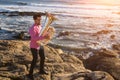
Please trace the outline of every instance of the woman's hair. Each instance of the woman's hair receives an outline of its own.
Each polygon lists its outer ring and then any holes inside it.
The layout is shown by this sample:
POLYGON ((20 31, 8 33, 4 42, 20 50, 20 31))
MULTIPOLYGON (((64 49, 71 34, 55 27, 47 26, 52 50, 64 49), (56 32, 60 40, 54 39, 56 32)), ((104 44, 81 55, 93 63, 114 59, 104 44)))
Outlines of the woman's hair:
POLYGON ((36 20, 38 18, 36 17, 41 17, 41 14, 39 13, 37 13, 33 15, 33 19, 36 20))

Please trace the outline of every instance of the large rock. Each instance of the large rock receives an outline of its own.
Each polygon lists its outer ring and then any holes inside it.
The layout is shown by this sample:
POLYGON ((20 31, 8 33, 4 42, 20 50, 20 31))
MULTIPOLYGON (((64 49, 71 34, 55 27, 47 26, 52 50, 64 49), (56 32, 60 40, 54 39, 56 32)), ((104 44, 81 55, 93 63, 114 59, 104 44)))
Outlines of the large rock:
POLYGON ((92 72, 88 74, 87 75, 88 78, 94 80, 114 80, 114 78, 106 72, 102 71, 96 71, 92 72))
POLYGON ((85 60, 84 64, 85 62, 85 67, 94 71, 98 70, 103 71, 105 71, 112 75, 116 80, 120 80, 120 59, 119 58, 109 57, 105 57, 98 55, 94 55, 96 56, 93 56, 86 60, 85 60))
MULTIPOLYGON (((75 80, 73 79, 80 80, 85 80, 90 77, 91 80, 97 79, 97 74, 99 79, 99 76, 102 76, 102 73, 98 74, 100 73, 93 72, 92 74, 92 71, 85 68, 82 61, 73 55, 71 54, 65 53, 60 49, 55 49, 49 46, 44 46, 46 58, 45 63, 45 70, 50 74, 46 75, 40 75, 38 72, 39 68, 39 64, 38 62, 34 70, 34 76, 35 80, 75 80), (88 76, 85 76, 86 74, 88 76), (91 77, 94 76, 96 77, 91 77), (84 76, 82 76, 83 74, 84 76)), ((13 40, 0 40, 0 77, 3 78, 3 77, 6 78, 13 80, 28 80, 26 76, 30 67, 30 64, 32 59, 32 55, 29 48, 29 41, 13 40)), ((112 78, 110 79, 112 80, 112 78)))
POLYGON ((43 47, 45 48, 46 58, 46 65, 49 67, 47 67, 50 72, 54 74, 59 73, 65 73, 63 72, 69 73, 79 71, 86 71, 86 69, 85 69, 83 64, 81 60, 80 60, 76 57, 72 55, 70 55, 63 53, 64 52, 59 49, 55 49, 48 46, 43 47), (50 64, 51 63, 53 64, 50 64))
POLYGON ((120 51, 120 44, 113 44, 112 47, 115 51, 116 50, 120 51))
POLYGON ((95 55, 106 57, 110 57, 119 58, 119 56, 118 51, 114 50, 112 50, 103 48, 98 51, 95 52, 94 51, 95 55))
MULTIPOLYGON (((2 71, 2 73, 0 73, 1 76, 8 77, 14 80, 14 79, 18 79, 20 78, 24 79, 26 78, 25 75, 27 74, 30 67, 30 63, 31 63, 32 58, 31 54, 32 55, 29 48, 29 41, 13 40, 0 40, 0 71, 2 71)), ((82 61, 81 61, 73 55, 69 55, 64 53, 61 49, 55 49, 49 46, 44 46, 46 57, 45 66, 45 70, 49 72, 49 75, 47 76, 40 76, 38 73, 39 67, 39 63, 37 63, 37 64, 34 71, 35 74, 34 75, 36 80, 38 79, 39 80, 39 78, 44 79, 50 80, 51 79, 51 75, 54 76, 56 74, 61 73, 59 74, 64 73, 68 74, 70 73, 78 71, 82 71, 83 72, 88 70, 86 69, 85 69, 83 64, 82 61)))
POLYGON ((10 78, 0 77, 0 80, 12 80, 10 78))
POLYGON ((114 80, 114 78, 106 72, 100 71, 96 71, 92 72, 77 72, 70 74, 59 74, 54 77, 55 80, 114 80))

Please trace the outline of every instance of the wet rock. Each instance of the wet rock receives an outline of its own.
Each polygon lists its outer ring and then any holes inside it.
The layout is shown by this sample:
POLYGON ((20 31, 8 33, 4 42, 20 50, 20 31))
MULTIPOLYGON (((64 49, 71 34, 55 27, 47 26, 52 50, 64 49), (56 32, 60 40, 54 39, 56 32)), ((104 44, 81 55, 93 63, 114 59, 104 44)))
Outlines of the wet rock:
POLYGON ((106 26, 109 27, 113 27, 115 25, 111 24, 107 24, 106 26))
POLYGON ((27 3, 23 2, 17 2, 18 5, 27 5, 27 3))
POLYGON ((112 47, 115 51, 116 50, 120 51, 120 44, 113 44, 112 47))
POLYGON ((70 32, 66 31, 62 31, 64 32, 60 32, 58 35, 58 37, 65 36, 69 36, 70 34, 70 32))
POLYGON ((0 14, 6 15, 10 17, 15 16, 32 16, 37 13, 40 14, 45 15, 45 13, 39 12, 20 12, 16 11, 8 12, 10 11, 6 12, 8 11, 4 12, 0 12, 0 14))
POLYGON ((107 34, 113 31, 107 30, 102 30, 100 31, 99 31, 95 34, 107 34))
POLYGON ((24 40, 25 39, 25 35, 23 31, 19 33, 15 36, 13 36, 14 38, 24 40))
POLYGON ((39 12, 19 12, 19 15, 22 16, 33 16, 34 14, 38 14, 45 15, 45 13, 39 12))
POLYGON ((116 36, 115 35, 111 35, 110 37, 111 39, 115 39, 116 36))
POLYGON ((25 35, 24 32, 20 32, 20 34, 18 36, 19 39, 24 39, 25 35))

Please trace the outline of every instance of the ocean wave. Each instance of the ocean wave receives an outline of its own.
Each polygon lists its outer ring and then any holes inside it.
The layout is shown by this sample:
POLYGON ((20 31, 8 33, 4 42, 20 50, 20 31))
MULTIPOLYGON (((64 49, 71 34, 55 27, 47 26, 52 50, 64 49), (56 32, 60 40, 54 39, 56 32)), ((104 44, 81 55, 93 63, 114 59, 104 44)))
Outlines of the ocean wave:
POLYGON ((0 12, 0 13, 3 12, 9 12, 9 10, 3 9, 1 7, 0 12))
POLYGON ((44 14, 46 13, 38 12, 32 12, 20 11, 14 11, 4 10, 4 9, 0 11, 1 16, 2 15, 13 16, 32 16, 37 13, 44 14))
POLYGON ((111 10, 112 8, 111 6, 107 6, 93 5, 94 4, 90 5, 91 4, 82 5, 84 4, 79 5, 81 4, 77 5, 79 4, 75 5, 61 4, 56 4, 58 5, 54 4, 50 4, 44 3, 43 4, 39 3, 31 3, 28 5, 32 6, 43 7, 47 7, 52 8, 50 7, 56 8, 60 8, 73 9, 83 9, 90 10, 88 9, 95 10, 111 10), (85 6, 87 5, 87 7, 85 6), (89 6, 89 7, 88 8, 88 6, 89 6))
POLYGON ((28 3, 26 2, 17 1, 16 3, 15 1, 16 4, 21 5, 28 5, 28 3))
POLYGON ((56 44, 52 42, 51 41, 48 45, 52 46, 56 48, 59 48, 70 51, 70 50, 73 51, 79 52, 79 51, 87 48, 83 47, 73 47, 60 44, 56 44))
POLYGON ((17 1, 5 0, 1 0, 0 3, 0 4, 5 5, 27 5, 29 3, 21 1, 17 1))

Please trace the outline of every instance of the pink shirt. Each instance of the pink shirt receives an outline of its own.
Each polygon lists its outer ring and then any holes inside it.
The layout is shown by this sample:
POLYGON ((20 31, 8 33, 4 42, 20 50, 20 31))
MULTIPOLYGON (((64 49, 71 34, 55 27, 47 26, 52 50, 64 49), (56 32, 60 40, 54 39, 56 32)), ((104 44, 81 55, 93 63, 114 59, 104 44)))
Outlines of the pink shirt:
POLYGON ((40 40, 44 39, 44 37, 40 36, 39 35, 41 29, 42 29, 41 25, 36 25, 34 24, 33 26, 29 28, 29 33, 31 37, 30 44, 30 48, 32 48, 39 49, 40 47, 40 45, 36 43, 39 39, 40 40))

